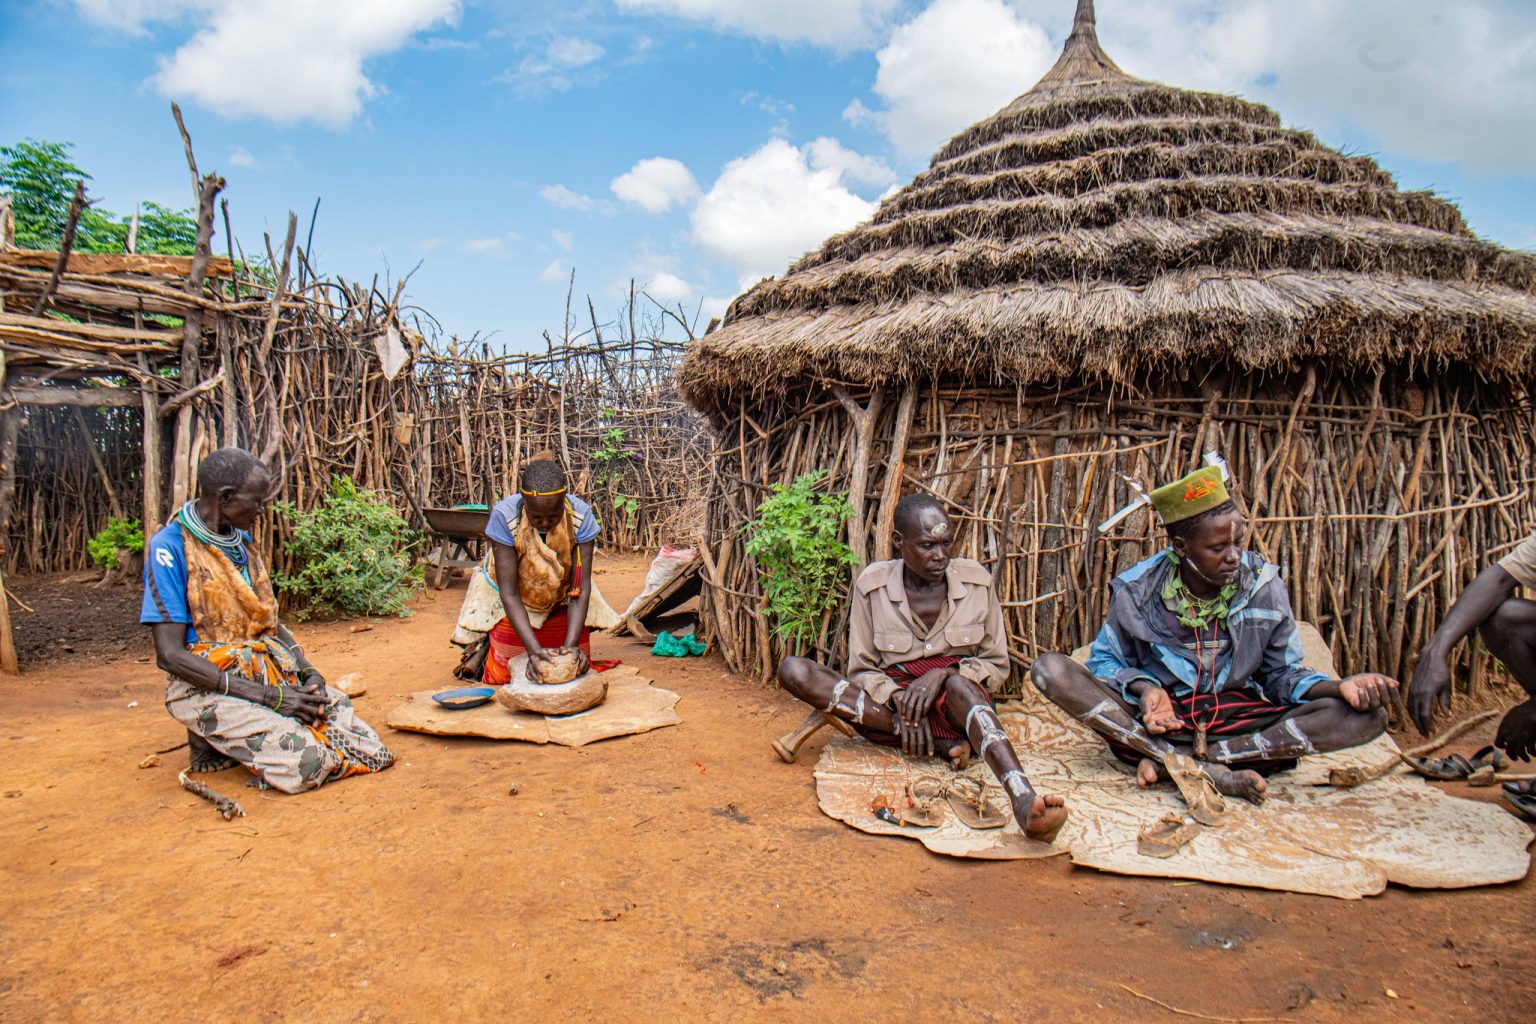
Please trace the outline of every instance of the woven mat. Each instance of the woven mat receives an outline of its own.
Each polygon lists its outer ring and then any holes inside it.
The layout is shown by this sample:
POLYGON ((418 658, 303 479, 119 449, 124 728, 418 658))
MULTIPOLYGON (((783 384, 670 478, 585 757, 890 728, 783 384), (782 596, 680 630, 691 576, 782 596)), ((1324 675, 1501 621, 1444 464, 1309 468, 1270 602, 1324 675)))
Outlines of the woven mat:
POLYGON ((606 700, 595 708, 569 716, 549 716, 508 710, 494 701, 477 709, 448 711, 432 700, 433 691, 416 692, 388 715, 387 724, 396 729, 448 736, 465 736, 578 746, 610 738, 646 732, 682 723, 674 708, 680 698, 677 693, 654 686, 633 667, 624 664, 603 673, 610 686, 606 700))

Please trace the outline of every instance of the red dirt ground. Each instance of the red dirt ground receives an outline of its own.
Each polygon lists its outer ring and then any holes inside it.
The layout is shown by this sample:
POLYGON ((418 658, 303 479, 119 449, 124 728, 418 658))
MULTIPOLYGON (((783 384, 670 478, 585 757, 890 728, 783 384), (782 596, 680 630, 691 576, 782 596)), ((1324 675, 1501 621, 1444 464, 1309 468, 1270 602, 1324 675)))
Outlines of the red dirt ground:
MULTIPOLYGON (((801 715, 783 694, 728 675, 716 660, 657 660, 632 640, 598 640, 599 657, 621 657, 682 696, 683 726, 573 749, 390 733, 398 766, 297 797, 252 792, 234 770, 214 777, 215 787, 242 800, 250 816, 228 823, 175 784, 184 751, 141 771, 143 757, 184 738, 162 707, 163 679, 132 650, 113 663, 49 665, 0 687, 0 880, 0 1019, 7 1021, 411 1021, 432 1019, 767 1020, 1179 1021, 1152 998, 1213 1019, 1531 1021, 1536 882, 1462 892, 1392 891, 1363 903, 1104 874, 1055 861, 982 864, 937 857, 913 843, 863 836, 819 813, 810 774, 825 733, 790 767, 777 762, 767 744, 801 715)), ((448 636, 463 585, 420 600, 417 615, 353 635, 344 623, 301 629, 313 658, 333 676, 358 669, 371 687, 356 703, 381 732, 387 711, 408 691, 451 685, 448 636)), ((599 580, 620 608, 643 580, 644 559, 608 560, 599 580)))

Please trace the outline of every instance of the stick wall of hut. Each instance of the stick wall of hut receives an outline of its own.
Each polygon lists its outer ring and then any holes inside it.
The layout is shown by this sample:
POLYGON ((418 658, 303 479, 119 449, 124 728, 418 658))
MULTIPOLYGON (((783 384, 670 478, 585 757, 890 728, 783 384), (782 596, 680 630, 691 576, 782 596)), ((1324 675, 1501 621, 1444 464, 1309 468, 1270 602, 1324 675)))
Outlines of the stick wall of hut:
MULTIPOLYGON (((957 553, 980 559, 992 569, 1014 652, 1024 664, 1043 651, 1070 651, 1090 641, 1104 618, 1113 577, 1165 545, 1148 511, 1137 512, 1105 537, 1095 527, 1134 497, 1122 475, 1153 486, 1196 467, 1202 451, 1218 448, 1232 465, 1237 496, 1252 524, 1252 545, 1283 569, 1298 615, 1319 625, 1342 671, 1376 670, 1407 679, 1421 646, 1459 592, 1482 567, 1521 540, 1536 517, 1531 465, 1536 414, 1465 375, 1419 381, 1387 374, 1361 381, 1310 368, 1293 376, 1239 376, 1207 386, 1176 385, 1153 400, 1087 387, 1061 391, 968 388, 920 382, 897 403, 887 402, 875 429, 866 490, 882 507, 851 525, 853 547, 883 554, 890 505, 901 493, 924 490, 945 502, 957 525, 957 553)), ((756 565, 745 554, 739 532, 772 483, 831 467, 830 488, 846 491, 856 484, 859 438, 844 407, 870 397, 823 392, 751 407, 719 438, 707 505, 710 584, 704 596, 706 626, 734 670, 761 674, 785 653, 761 626, 764 606, 756 565)), ((836 663, 844 658, 846 619, 832 618, 816 647, 836 663)), ((1487 669, 1486 655, 1463 646, 1456 675, 1473 687, 1487 669)))

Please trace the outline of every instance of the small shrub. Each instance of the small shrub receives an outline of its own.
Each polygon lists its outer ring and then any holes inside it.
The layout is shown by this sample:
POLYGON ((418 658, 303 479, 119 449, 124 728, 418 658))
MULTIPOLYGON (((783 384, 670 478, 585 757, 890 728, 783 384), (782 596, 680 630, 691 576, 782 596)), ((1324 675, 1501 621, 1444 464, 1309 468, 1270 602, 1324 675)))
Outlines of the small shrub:
POLYGON ((296 567, 292 575, 273 573, 276 587, 296 602, 300 617, 317 614, 354 616, 408 614, 405 604, 410 595, 424 585, 424 567, 414 564, 419 535, 376 493, 358 488, 349 476, 336 476, 319 508, 303 513, 289 502, 276 506, 277 512, 293 524, 293 536, 287 547, 296 567))
POLYGON ((744 526, 748 536, 746 549, 762 570, 761 582, 768 600, 768 610, 775 620, 774 634, 794 645, 797 650, 817 636, 823 615, 837 603, 847 567, 857 562, 852 550, 840 539, 842 524, 853 515, 845 493, 827 494, 816 491, 826 475, 823 470, 802 475, 789 485, 773 484, 772 495, 756 508, 756 517, 744 526))
POLYGON ((105 527, 88 541, 88 553, 92 563, 103 569, 112 570, 119 566, 118 552, 123 551, 133 554, 142 553, 146 544, 141 521, 134 519, 115 517, 108 521, 105 527))

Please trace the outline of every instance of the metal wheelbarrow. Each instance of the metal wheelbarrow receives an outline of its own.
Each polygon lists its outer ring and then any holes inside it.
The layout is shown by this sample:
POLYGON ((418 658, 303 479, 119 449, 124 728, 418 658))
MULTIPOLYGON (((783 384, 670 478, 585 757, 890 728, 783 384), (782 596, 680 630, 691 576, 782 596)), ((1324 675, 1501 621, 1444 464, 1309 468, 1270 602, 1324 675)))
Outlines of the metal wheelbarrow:
POLYGON ((439 541, 429 561, 434 571, 432 586, 438 590, 444 589, 447 570, 454 568, 476 568, 482 556, 481 543, 490 513, 485 505, 471 505, 451 508, 422 508, 422 513, 430 530, 439 541))

